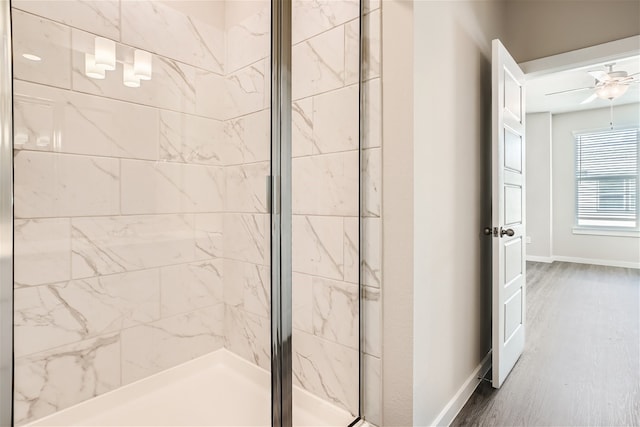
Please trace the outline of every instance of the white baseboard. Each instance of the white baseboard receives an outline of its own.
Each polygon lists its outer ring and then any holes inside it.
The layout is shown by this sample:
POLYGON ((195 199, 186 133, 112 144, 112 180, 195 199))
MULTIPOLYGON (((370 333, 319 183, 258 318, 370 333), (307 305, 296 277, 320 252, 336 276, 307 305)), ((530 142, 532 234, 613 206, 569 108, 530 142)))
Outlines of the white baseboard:
POLYGON ((553 263, 554 259, 553 257, 547 257, 539 256, 527 255, 526 258, 527 261, 537 262, 546 263, 553 263))
POLYGON ((491 350, 489 352, 464 383, 445 407, 430 425, 433 426, 449 426, 453 421, 469 399, 481 381, 479 378, 484 377, 491 367, 491 350))
POLYGON ((583 264, 587 264, 607 266, 640 269, 640 262, 617 261, 613 260, 592 259, 575 257, 555 256, 553 258, 554 262, 555 261, 575 263, 583 264))

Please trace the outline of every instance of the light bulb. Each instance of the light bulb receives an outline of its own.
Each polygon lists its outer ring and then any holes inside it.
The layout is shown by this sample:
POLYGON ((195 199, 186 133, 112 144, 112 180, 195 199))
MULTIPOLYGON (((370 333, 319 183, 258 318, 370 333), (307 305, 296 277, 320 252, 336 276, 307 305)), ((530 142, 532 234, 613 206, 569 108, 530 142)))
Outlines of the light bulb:
POLYGON ((152 54, 148 52, 141 50, 134 50, 134 63, 133 67, 135 76, 141 80, 151 80, 152 72, 152 54))
POLYGON ((114 41, 105 38, 99 37, 95 37, 95 61, 96 65, 101 67, 107 70, 115 70, 116 66, 116 46, 114 41))
POLYGON ((123 72, 123 83, 125 86, 135 88, 140 87, 140 80, 134 73, 134 69, 132 65, 124 63, 123 72))
POLYGON ((85 74, 89 77, 95 79, 105 79, 106 73, 105 69, 97 65, 95 61, 95 56, 90 54, 85 54, 85 74))

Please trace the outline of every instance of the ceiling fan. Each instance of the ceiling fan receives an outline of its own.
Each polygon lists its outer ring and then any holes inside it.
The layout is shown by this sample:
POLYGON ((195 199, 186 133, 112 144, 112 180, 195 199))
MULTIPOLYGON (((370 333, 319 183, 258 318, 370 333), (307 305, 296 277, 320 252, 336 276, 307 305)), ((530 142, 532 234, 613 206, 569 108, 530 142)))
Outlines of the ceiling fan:
POLYGON ((591 102, 597 98, 607 99, 612 100, 621 96, 628 90, 629 85, 637 83, 640 81, 636 76, 640 73, 635 73, 630 75, 625 71, 614 71, 613 68, 616 63, 604 64, 609 70, 606 72, 601 70, 591 71, 588 72, 595 80, 594 86, 580 88, 548 93, 547 96, 586 90, 595 90, 590 96, 581 102, 581 104, 586 104, 591 102))

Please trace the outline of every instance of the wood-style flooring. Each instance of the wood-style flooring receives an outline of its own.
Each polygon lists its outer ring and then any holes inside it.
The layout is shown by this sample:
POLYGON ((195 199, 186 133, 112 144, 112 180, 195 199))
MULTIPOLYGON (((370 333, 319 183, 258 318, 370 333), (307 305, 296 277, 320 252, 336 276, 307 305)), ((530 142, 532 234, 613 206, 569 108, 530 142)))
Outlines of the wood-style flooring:
POLYGON ((552 264, 527 263, 527 330, 525 351, 501 388, 495 391, 486 381, 480 385, 451 425, 460 426, 640 426, 640 270, 556 262, 552 264))

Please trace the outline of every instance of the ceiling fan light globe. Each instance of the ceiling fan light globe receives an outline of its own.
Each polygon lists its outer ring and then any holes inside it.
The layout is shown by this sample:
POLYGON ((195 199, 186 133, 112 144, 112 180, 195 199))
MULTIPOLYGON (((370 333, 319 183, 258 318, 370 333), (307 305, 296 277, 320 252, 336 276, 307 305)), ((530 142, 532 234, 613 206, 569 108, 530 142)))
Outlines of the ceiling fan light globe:
POLYGON ((617 98, 623 95, 628 89, 628 85, 624 84, 607 84, 597 89, 596 93, 599 98, 612 100, 617 98))

